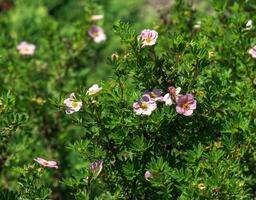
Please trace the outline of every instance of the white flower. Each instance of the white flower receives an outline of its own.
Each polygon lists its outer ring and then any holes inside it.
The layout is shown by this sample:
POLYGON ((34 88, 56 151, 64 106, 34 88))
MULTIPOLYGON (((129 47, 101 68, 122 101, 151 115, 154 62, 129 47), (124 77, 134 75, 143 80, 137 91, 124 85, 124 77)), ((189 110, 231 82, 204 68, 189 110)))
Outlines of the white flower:
POLYGON ((163 102, 164 101, 166 106, 169 106, 176 102, 177 97, 179 94, 181 90, 181 88, 179 87, 177 88, 173 87, 169 87, 169 93, 165 94, 163 98, 163 102))
POLYGON ((254 58, 256 58, 256 46, 254 46, 254 47, 248 50, 248 53, 254 58))
POLYGON ((133 104, 133 108, 134 112, 138 115, 149 115, 147 116, 151 115, 151 114, 157 107, 157 105, 155 101, 151 100, 150 96, 148 95, 143 95, 143 97, 139 100, 141 101, 136 102, 133 104))
POLYGON ((105 17, 102 15, 92 15, 90 19, 92 20, 90 21, 97 21, 102 19, 105 17))
POLYGON ((102 87, 100 87, 96 84, 95 84, 87 90, 86 94, 90 96, 94 95, 101 91, 102 89, 102 87))
POLYGON ((75 96, 73 92, 72 94, 70 94, 69 98, 68 98, 64 100, 64 104, 65 104, 67 108, 66 107, 66 112, 67 114, 71 114, 75 112, 77 112, 81 109, 82 105, 82 101, 77 101, 75 96))
POLYGON ((21 55, 33 55, 35 51, 36 47, 34 44, 30 44, 24 41, 20 43, 17 47, 17 49, 21 55))
POLYGON ((101 27, 94 25, 93 25, 89 31, 88 32, 88 33, 93 39, 95 43, 99 43, 104 41, 106 40, 106 36, 103 29, 101 27))
POLYGON ((141 33, 138 38, 142 40, 142 48, 146 46, 152 46, 156 44, 156 41, 158 37, 158 33, 154 30, 146 29, 144 29, 141 33))
POLYGON ((253 27, 253 21, 252 20, 248 20, 248 22, 246 24, 246 30, 251 30, 253 27))

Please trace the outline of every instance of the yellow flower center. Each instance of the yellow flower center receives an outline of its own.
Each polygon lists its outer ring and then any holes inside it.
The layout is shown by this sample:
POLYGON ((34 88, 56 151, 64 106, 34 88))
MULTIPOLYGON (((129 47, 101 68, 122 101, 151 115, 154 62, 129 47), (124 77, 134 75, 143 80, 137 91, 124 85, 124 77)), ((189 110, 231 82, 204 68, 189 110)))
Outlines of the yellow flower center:
POLYGON ((78 102, 74 101, 72 103, 72 107, 75 108, 78 106, 78 102))
POLYGON ((183 109, 185 110, 189 110, 190 106, 189 108, 189 103, 187 102, 186 104, 185 102, 182 106, 183 109))
POLYGON ((148 108, 148 104, 146 102, 142 102, 141 104, 141 108, 144 110, 146 110, 148 108))
POLYGON ((26 47, 22 50, 25 52, 29 52, 30 49, 27 47, 26 47))
POLYGON ((154 99, 158 97, 157 96, 155 93, 151 92, 150 95, 150 97, 154 99))
POLYGON ((95 37, 98 37, 99 36, 99 32, 97 31, 95 31, 91 34, 95 37))
POLYGON ((148 37, 145 39, 146 43, 151 43, 152 39, 149 37, 148 37))

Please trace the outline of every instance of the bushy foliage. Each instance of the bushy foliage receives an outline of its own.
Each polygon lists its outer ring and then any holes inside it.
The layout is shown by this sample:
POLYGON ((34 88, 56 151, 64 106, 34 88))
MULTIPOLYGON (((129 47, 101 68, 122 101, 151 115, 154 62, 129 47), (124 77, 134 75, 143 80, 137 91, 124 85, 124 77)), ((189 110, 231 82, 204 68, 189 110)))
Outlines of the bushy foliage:
POLYGON ((187 199, 255 199, 256 179, 256 125, 256 95, 255 91, 256 79, 255 67, 256 50, 252 48, 256 43, 256 1, 225 0, 207 1, 202 10, 190 1, 178 0, 167 9, 159 10, 159 17, 142 15, 147 12, 144 1, 123 1, 113 0, 103 1, 17 0, 12 2, 6 0, 1 3, 0 24, 1 31, 0 68, 0 135, 1 139, 0 166, 1 173, 0 192, 0 199, 187 199), (17 48, 23 40, 36 46, 28 53, 28 46, 17 48), (104 15, 103 19, 97 20, 90 18, 94 15, 104 15))

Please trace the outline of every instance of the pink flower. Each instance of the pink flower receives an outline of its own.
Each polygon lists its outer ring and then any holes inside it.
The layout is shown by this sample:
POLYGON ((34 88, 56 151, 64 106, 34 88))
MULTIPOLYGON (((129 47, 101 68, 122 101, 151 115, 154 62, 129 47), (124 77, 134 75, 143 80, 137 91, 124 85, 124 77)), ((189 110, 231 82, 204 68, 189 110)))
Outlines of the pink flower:
POLYGON ((158 33, 154 30, 146 29, 144 29, 141 33, 138 38, 142 40, 142 48, 144 48, 146 46, 152 46, 156 44, 156 41, 158 37, 158 33))
POLYGON ((178 96, 181 90, 181 88, 180 87, 176 88, 174 87, 170 87, 168 88, 169 92, 170 93, 165 94, 163 98, 163 102, 164 101, 166 106, 169 106, 176 102, 178 96))
POLYGON ((40 157, 37 158, 33 160, 35 161, 41 165, 45 167, 54 168, 58 169, 58 166, 56 161, 48 161, 42 158, 38 158, 40 157))
POLYGON ((184 95, 178 96, 177 100, 176 111, 181 114, 187 116, 193 115, 192 114, 193 112, 196 108, 197 101, 194 98, 192 94, 186 94, 188 95, 184 95))
POLYGON ((155 89, 149 92, 144 93, 148 95, 149 95, 151 100, 156 101, 162 101, 163 99, 162 93, 161 90, 157 89, 155 89))
POLYGON ((91 96, 95 95, 102 90, 102 87, 100 87, 96 84, 92 85, 87 91, 86 94, 90 96, 91 96))
POLYGON ((248 50, 248 53, 254 58, 256 58, 256 46, 254 46, 254 47, 248 50))
POLYGON ((138 115, 149 115, 147 116, 151 115, 151 114, 157 107, 157 105, 155 101, 151 100, 150 96, 146 94, 147 95, 143 95, 143 97, 139 100, 141 101, 136 102, 133 104, 133 108, 134 112, 138 115))
POLYGON ((105 17, 102 15, 92 15, 90 19, 92 20, 90 21, 97 21, 102 19, 105 17))
POLYGON ((96 176, 98 176, 102 170, 103 168, 103 161, 101 160, 99 160, 90 164, 90 169, 92 173, 96 173, 96 176))
POLYGON ((73 92, 72 94, 70 94, 69 98, 68 98, 64 100, 64 104, 65 104, 67 108, 66 107, 66 112, 67 114, 71 114, 75 112, 77 112, 81 109, 82 105, 82 101, 77 101, 75 96, 73 92))
POLYGON ((152 175, 149 170, 147 170, 144 175, 144 177, 147 181, 148 180, 153 177, 152 176, 152 175))
POLYGON ((94 24, 88 32, 89 34, 93 39, 95 43, 99 43, 104 41, 106 40, 106 36, 102 28, 98 26, 95 25, 94 24))
POLYGON ((34 44, 30 44, 24 41, 20 43, 17 47, 17 49, 21 55, 33 55, 35 51, 36 47, 34 44))

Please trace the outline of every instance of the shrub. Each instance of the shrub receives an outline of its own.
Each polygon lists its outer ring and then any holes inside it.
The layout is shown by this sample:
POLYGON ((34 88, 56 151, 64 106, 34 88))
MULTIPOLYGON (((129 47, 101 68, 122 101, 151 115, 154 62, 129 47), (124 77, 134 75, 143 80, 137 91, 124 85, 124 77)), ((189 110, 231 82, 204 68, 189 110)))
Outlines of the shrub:
POLYGON ((247 21, 256 22, 255 14, 256 4, 251 1, 207 1, 207 10, 196 9, 198 4, 193 5, 190 1, 178 0, 167 10, 161 11, 161 17, 150 23, 139 18, 139 13, 144 11, 140 0, 136 5, 112 0, 107 3, 99 3, 91 1, 68 1, 64 3, 56 1, 15 1, 14 7, 2 14, 4 17, 0 19, 2 48, 0 52, 1 58, 1 85, 2 95, 0 99, 1 135, 1 189, 0 198, 5 199, 197 199, 255 199, 255 168, 256 164, 255 123, 255 62, 253 45, 255 45, 255 26, 247 21), (22 40, 35 45, 35 52, 29 45, 15 50, 22 40), (90 17, 96 14, 104 14, 104 19, 94 22, 90 17), (127 19, 124 15, 132 16, 128 24, 127 19), (21 55, 22 48, 29 55, 21 55), (113 26, 113 14, 116 18, 113 26))

